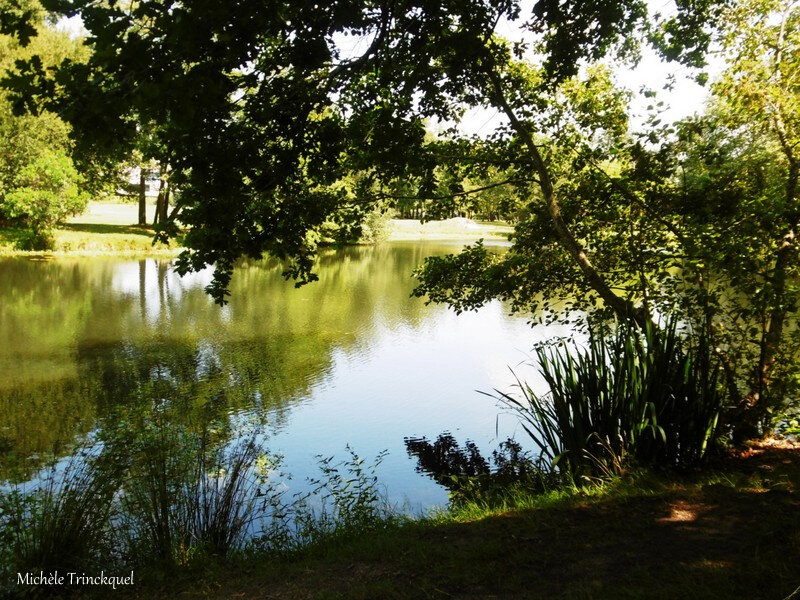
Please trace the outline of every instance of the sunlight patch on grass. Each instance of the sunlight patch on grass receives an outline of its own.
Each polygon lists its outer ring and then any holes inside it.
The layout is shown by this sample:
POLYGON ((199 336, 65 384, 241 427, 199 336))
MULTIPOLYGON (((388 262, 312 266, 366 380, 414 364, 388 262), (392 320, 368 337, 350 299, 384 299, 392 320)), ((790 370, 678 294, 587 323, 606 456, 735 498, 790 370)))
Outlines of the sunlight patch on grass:
POLYGON ((418 220, 408 219, 394 219, 389 222, 389 241, 422 240, 476 240, 480 238, 498 240, 507 240, 507 236, 514 231, 512 227, 504 223, 479 223, 465 218, 455 218, 439 221, 432 221, 423 223, 418 220))

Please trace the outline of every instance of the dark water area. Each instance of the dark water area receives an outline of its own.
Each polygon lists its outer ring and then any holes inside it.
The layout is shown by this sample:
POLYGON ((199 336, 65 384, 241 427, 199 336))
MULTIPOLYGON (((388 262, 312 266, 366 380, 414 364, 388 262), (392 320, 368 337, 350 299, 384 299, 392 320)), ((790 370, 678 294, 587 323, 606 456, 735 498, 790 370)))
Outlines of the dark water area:
POLYGON ((133 427, 154 410, 188 427, 213 427, 222 440, 254 420, 265 424, 263 442, 270 452, 284 455, 284 470, 294 475, 287 485, 301 491, 306 477, 316 475, 318 456, 343 456, 347 445, 368 461, 383 450, 389 451, 376 473, 389 501, 414 512, 447 502, 446 490, 415 469, 416 461, 407 454, 403 439, 451 432, 457 440, 472 440, 487 453, 509 436, 525 439, 513 416, 501 412, 494 401, 476 390, 509 389, 515 381, 509 366, 533 378, 533 368, 522 366, 536 341, 571 332, 561 326, 531 327, 526 316, 509 316, 507 307, 495 302, 476 312, 462 314, 409 296, 414 284, 410 273, 427 256, 457 251, 458 244, 393 243, 326 252, 319 261, 319 281, 298 289, 281 277, 281 265, 272 261, 244 264, 235 273, 230 304, 220 308, 203 292, 212 274, 204 272, 182 278, 172 271, 170 260, 88 257, 35 260, 23 258, 0 258, 0 479, 6 483, 30 480, 53 457, 66 461, 79 443, 112 427, 133 427))

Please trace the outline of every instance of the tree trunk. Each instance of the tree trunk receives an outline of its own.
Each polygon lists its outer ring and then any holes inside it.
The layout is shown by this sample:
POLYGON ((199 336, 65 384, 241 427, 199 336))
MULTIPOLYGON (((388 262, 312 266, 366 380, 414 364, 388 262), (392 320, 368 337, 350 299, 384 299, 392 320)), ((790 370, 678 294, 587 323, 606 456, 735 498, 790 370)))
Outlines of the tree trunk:
POLYGON ((167 168, 165 163, 160 163, 159 176, 160 181, 153 221, 153 227, 160 222, 163 224, 167 219, 168 196, 167 168))
POLYGON ((553 222, 554 230, 561 246, 568 251, 581 270, 587 283, 621 320, 631 320, 637 325, 643 328, 653 320, 643 309, 637 308, 632 302, 617 295, 593 266, 584 249, 568 228, 561 215, 560 206, 555 194, 548 169, 530 133, 520 121, 506 100, 500 78, 495 71, 490 71, 489 76, 493 85, 493 99, 508 118, 512 126, 527 148, 539 178, 539 185, 543 194, 548 211, 553 222))
MULTIPOLYGON (((168 219, 170 221, 172 221, 176 219, 182 207, 182 205, 180 201, 178 201, 175 205, 170 213, 169 212, 168 219)), ((169 194, 169 189, 168 192, 169 194)))
MULTIPOLYGON (((785 306, 788 272, 795 259, 797 252, 797 230, 798 214, 793 210, 784 216, 790 224, 782 237, 777 251, 771 280, 772 290, 772 304, 769 314, 769 324, 761 340, 759 361, 756 367, 750 392, 743 400, 739 408, 734 429, 734 441, 739 443, 760 435, 760 427, 768 415, 767 395, 772 379, 773 370, 778 357, 783 337, 787 307, 785 306)), ((791 152, 787 152, 790 164, 786 187, 787 206, 794 207, 800 173, 800 165, 791 152)))
POLYGON ((168 213, 170 194, 171 187, 168 179, 164 187, 164 194, 163 201, 160 208, 161 213, 159 218, 162 223, 166 222, 168 218, 168 213))
POLYGON ((146 213, 146 170, 144 166, 140 167, 139 182, 139 188, 138 192, 139 194, 138 217, 138 225, 143 226, 147 226, 146 213))

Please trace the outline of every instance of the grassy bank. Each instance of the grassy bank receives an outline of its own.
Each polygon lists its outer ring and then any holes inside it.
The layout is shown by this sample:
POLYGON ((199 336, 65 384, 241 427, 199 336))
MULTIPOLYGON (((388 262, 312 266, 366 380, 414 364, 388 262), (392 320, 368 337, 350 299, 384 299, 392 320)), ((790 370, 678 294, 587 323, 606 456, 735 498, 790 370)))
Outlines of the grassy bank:
POLYGON ((361 535, 328 540, 279 560, 256 555, 233 562, 199 565, 165 581, 145 581, 134 590, 135 597, 242 598, 397 598, 609 598, 686 599, 717 598, 783 599, 789 597, 800 584, 800 446, 772 441, 717 463, 710 470, 678 478, 643 474, 619 478, 601 487, 511 500, 511 506, 493 509, 470 506, 432 518, 393 525, 361 535))
MULTIPOLYGON (((106 474, 79 461, 68 484, 36 504, 13 496, 1 505, 0 563, 9 578, 8 596, 164 598, 395 599, 442 598, 619 599, 791 598, 800 583, 800 444, 779 441, 763 442, 715 461, 702 470, 675 472, 633 471, 584 488, 569 487, 532 495, 515 486, 490 504, 462 504, 432 516, 414 519, 380 511, 372 469, 355 456, 340 463, 321 461, 325 483, 320 489, 331 510, 303 511, 290 528, 272 527, 245 546, 236 542, 264 501, 284 515, 293 506, 274 502, 281 487, 280 478, 254 483, 239 466, 249 464, 259 451, 246 440, 218 455, 205 445, 206 438, 169 426, 128 444, 128 437, 109 438, 100 466, 112 467, 106 474), (134 572, 134 585, 113 591, 104 586, 75 585, 68 588, 18 585, 15 573, 75 572, 95 576, 101 572, 119 578, 134 572), (128 457, 128 476, 119 480, 116 450, 128 457), (297 525, 304 532, 301 543, 286 543, 297 525), (17 528, 15 513, 29 525, 17 528)), ((263 464, 271 471, 280 465, 272 460, 263 464)))
MULTIPOLYGON (((79 255, 84 254, 156 254, 167 255, 177 253, 178 249, 160 245, 153 245, 154 232, 151 228, 136 226, 138 206, 133 204, 91 202, 83 214, 69 219, 54 231, 55 245, 53 252, 24 252, 17 249, 17 241, 24 233, 22 229, 6 228, 0 229, 0 254, 7 255, 67 254, 79 255)), ((152 219, 153 206, 148 206, 148 219, 152 219)))
POLYGON ((390 221, 388 239, 392 241, 419 240, 476 240, 482 238, 489 240, 507 240, 508 234, 512 232, 512 227, 500 222, 478 222, 461 218, 455 218, 442 221, 434 221, 423 223, 417 220, 405 219, 394 219, 390 221))
MULTIPOLYGON (((172 246, 152 245, 154 230, 136 225, 138 208, 136 204, 91 202, 83 214, 69 219, 54 231, 55 243, 54 252, 24 252, 17 249, 17 242, 24 233, 23 229, 5 228, 0 230, 0 255, 71 254, 153 254, 166 255, 178 253, 179 242, 172 246)), ((413 220, 390 220, 388 241, 458 240, 471 241, 481 238, 503 241, 512 228, 504 224, 478 223, 464 219, 451 219, 423 224, 413 220)), ((148 221, 152 220, 154 206, 148 206, 148 221)))

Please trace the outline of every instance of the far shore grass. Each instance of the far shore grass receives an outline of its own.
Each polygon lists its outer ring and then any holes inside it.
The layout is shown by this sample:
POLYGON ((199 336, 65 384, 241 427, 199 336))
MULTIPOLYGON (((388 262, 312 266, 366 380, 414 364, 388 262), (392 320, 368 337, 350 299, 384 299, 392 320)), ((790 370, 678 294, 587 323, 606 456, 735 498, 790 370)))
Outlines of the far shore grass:
MULTIPOLYGON (((45 252, 28 252, 19 250, 15 244, 23 232, 15 229, 0 229, 0 255, 152 255, 167 256, 177 254, 181 249, 178 242, 168 246, 161 244, 153 245, 154 229, 136 225, 138 206, 134 203, 90 202, 85 213, 69 219, 55 230, 55 250, 45 252)), ((503 223, 490 223, 458 218, 424 223, 416 220, 394 219, 390 221, 387 241, 458 241, 471 242, 481 238, 497 241, 505 240, 513 228, 503 223)), ((148 204, 148 222, 152 222, 154 206, 148 204)))
POLYGON ((582 599, 748 599, 781 600, 800 596, 800 444, 769 440, 722 460, 704 471, 662 474, 643 472, 630 474, 599 486, 510 499, 505 506, 471 506, 416 520, 390 522, 380 529, 328 540, 280 559, 257 554, 235 560, 189 565, 173 576, 143 574, 139 585, 122 593, 136 598, 339 599, 582 599))
POLYGON ((390 221, 388 241, 420 240, 437 241, 455 240, 474 241, 481 238, 488 240, 507 240, 508 235, 513 231, 513 227, 501 222, 484 222, 461 218, 442 220, 423 223, 417 220, 405 219, 394 219, 390 221))
MULTIPOLYGON (((177 254, 181 248, 153 244, 154 230, 149 227, 136 226, 138 206, 132 203, 90 202, 84 213, 69 219, 54 231, 55 247, 53 251, 21 251, 16 246, 16 242, 23 231, 12 229, 0 229, 0 255, 118 255, 137 254, 168 255, 177 254)), ((152 222, 154 206, 148 205, 147 221, 152 222)))

